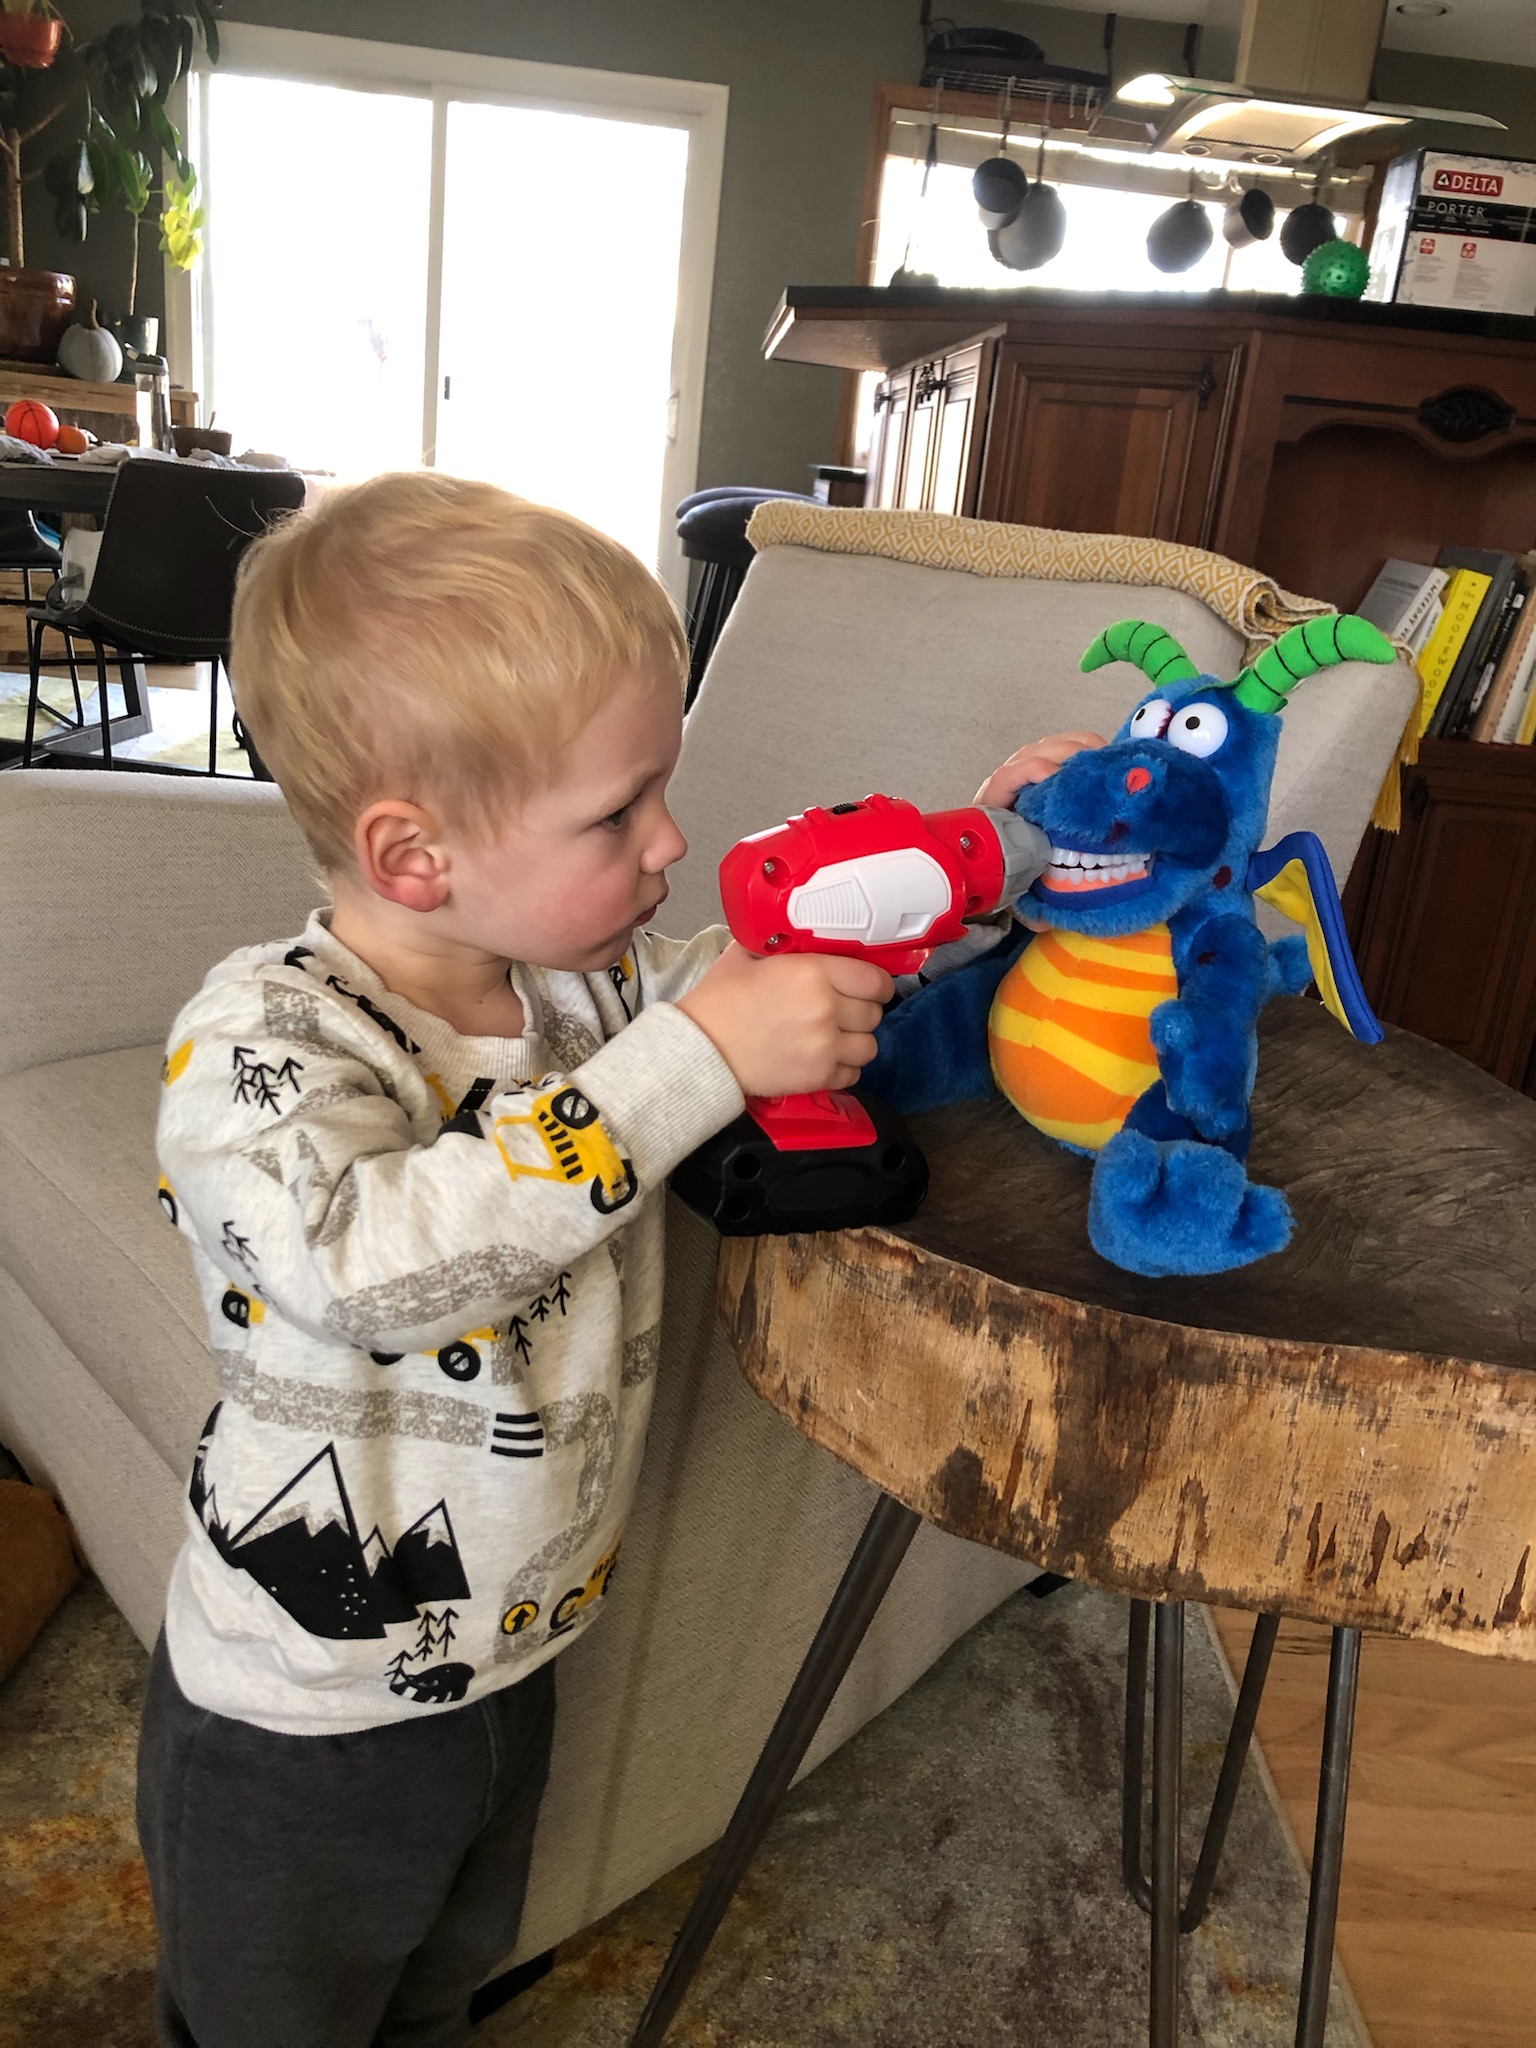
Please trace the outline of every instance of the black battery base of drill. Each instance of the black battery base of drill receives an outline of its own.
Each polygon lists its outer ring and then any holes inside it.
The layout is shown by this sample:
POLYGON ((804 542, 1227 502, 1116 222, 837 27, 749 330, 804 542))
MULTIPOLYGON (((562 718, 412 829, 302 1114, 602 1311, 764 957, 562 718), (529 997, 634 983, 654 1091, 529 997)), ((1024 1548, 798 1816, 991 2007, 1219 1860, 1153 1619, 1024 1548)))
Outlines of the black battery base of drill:
POLYGON ((878 1099, 853 1090, 876 1130, 874 1142, 858 1147, 780 1151, 755 1120, 746 1112, 680 1163, 670 1179, 675 1194, 727 1236, 819 1231, 904 1222, 916 1212, 928 1190, 927 1162, 896 1113, 878 1099))

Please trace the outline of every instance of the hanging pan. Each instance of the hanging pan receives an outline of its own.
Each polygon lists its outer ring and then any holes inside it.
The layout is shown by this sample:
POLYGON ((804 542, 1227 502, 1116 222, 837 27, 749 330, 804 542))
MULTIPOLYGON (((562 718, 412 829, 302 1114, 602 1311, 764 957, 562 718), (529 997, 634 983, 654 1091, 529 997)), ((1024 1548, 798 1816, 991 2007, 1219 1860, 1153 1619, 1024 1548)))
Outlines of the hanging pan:
POLYGON ((993 257, 1007 268, 1032 272, 1050 262, 1063 247, 1067 224, 1066 208, 1057 190, 1042 180, 1049 117, 1042 124, 1034 183, 1029 185, 1013 218, 988 236, 993 257))
POLYGON ((998 154, 983 161, 973 173, 972 190, 982 225, 989 230, 1001 229, 1013 220, 1029 188, 1027 176, 1017 162, 1007 155, 1010 128, 1012 83, 1010 78, 1006 83, 1001 112, 1001 134, 998 154))

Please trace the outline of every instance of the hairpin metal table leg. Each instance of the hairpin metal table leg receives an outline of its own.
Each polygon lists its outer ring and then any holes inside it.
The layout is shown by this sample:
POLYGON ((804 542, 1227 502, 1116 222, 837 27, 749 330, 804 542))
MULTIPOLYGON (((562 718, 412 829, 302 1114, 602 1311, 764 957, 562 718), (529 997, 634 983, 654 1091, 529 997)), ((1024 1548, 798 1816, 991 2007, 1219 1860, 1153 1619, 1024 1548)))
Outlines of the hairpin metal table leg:
POLYGON ((1122 1874, 1128 1892, 1145 1913, 1151 1911, 1151 1889, 1142 1864, 1142 1845, 1145 1762, 1146 1701, 1152 1614, 1152 1602, 1131 1600, 1128 1644, 1122 1789, 1122 1874))
POLYGON ((1184 1655, 1184 1606, 1177 1602, 1158 1605, 1154 1619, 1152 1838, 1151 1908, 1152 1923, 1149 2016, 1149 2048, 1177 2048, 1179 2003, 1180 1840, 1184 1655))
POLYGON ((1197 1864, 1180 1920, 1181 1932, 1190 1933, 1200 1926, 1206 1915, 1247 1758, 1279 1628, 1279 1614, 1257 1615, 1217 1785, 1197 1864))
POLYGON ((1359 1628, 1343 1627, 1334 1629, 1331 1650, 1307 1925, 1296 2034, 1297 2048, 1322 2048, 1326 2023, 1339 1896, 1361 1641, 1359 1628))
POLYGON ((768 1829, 922 1519, 889 1495, 881 1494, 703 1880, 631 2040, 630 2048, 658 2048, 762 1839, 768 1829))
MULTIPOLYGON (((1216 1789, 1190 1890, 1180 1916, 1180 1931, 1187 1934, 1198 1928, 1205 1918, 1246 1762, 1279 1627, 1278 1614, 1257 1615, 1216 1789)), ((1151 1888, 1142 1864, 1146 1700, 1152 1608, 1149 1602, 1132 1600, 1128 1643, 1124 1761, 1122 1788, 1122 1873, 1127 1890, 1143 1911, 1151 1912, 1151 1888)))

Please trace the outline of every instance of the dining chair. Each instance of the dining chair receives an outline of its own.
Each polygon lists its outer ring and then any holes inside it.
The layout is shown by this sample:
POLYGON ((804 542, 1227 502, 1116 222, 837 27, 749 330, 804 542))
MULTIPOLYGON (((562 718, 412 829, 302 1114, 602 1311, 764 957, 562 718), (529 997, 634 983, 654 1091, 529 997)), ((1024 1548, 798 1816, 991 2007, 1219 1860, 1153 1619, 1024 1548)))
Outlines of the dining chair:
MULTIPOLYGON (((304 480, 293 472, 219 469, 207 465, 129 459, 120 467, 107 508, 99 554, 86 597, 76 605, 49 603, 28 605, 29 695, 23 766, 34 762, 43 633, 50 629, 63 634, 72 662, 76 640, 88 643, 94 656, 102 766, 114 766, 107 675, 108 651, 118 668, 128 705, 143 712, 139 664, 145 659, 210 665, 209 776, 217 773, 220 669, 226 669, 235 580, 244 551, 275 519, 301 508, 305 494, 304 480)), ((70 730, 84 732, 84 711, 70 730)))

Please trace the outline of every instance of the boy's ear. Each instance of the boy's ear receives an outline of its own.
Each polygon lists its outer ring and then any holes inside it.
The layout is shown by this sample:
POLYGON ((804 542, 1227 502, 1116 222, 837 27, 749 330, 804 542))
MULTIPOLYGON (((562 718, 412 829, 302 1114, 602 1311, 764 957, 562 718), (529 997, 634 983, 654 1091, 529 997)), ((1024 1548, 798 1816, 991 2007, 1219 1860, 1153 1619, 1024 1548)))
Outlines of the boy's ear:
POLYGON ((357 819, 354 829, 354 846, 360 878, 372 893, 403 908, 424 913, 440 908, 449 895, 449 858, 439 838, 437 820, 423 808, 404 800, 384 799, 369 806, 357 819))

